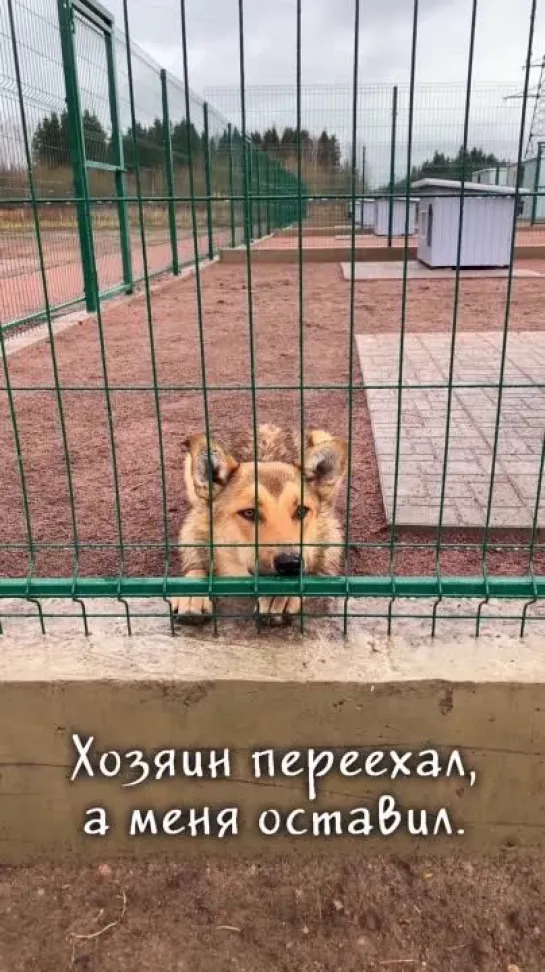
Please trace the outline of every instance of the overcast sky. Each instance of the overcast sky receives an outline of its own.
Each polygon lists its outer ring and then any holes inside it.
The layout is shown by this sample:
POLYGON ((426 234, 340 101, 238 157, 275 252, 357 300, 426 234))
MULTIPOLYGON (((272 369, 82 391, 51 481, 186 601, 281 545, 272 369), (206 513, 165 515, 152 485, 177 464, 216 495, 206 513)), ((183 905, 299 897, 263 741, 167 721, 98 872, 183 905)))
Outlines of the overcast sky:
MULTIPOLYGON (((419 163, 437 148, 454 154, 462 141, 464 100, 472 0, 420 0, 416 65, 417 100, 415 105, 413 163, 419 163), (458 85, 430 93, 425 85, 458 85)), ((503 158, 516 159, 521 101, 504 101, 504 94, 522 89, 530 20, 531 0, 478 0, 474 66, 474 91, 469 144, 479 144, 503 158)), ((388 171, 389 155, 391 84, 408 85, 414 0, 360 0, 360 38, 359 81, 362 87, 358 125, 358 156, 365 140, 372 179, 381 181, 388 171)), ((354 0, 303 0, 302 43, 303 125, 314 133, 325 127, 339 135, 345 157, 350 150, 354 25, 354 0)), ((296 0, 244 0, 244 27, 248 128, 262 130, 274 122, 281 128, 295 123, 296 0)), ((239 124, 238 84, 239 76, 238 0, 186 0, 190 87, 213 104, 230 120, 239 124)), ((129 0, 131 36, 174 75, 183 76, 179 0, 129 0)), ((406 170, 407 92, 400 89, 397 169, 406 170)), ((545 52, 545 0, 538 0, 533 52, 535 60, 545 52)), ((122 27, 123 0, 106 0, 122 27)), ((531 72, 531 82, 537 82, 538 71, 531 72)))
MULTIPOLYGON (((238 83, 238 0, 186 0, 191 88, 202 92, 205 88, 238 83)), ((354 0, 303 0, 303 84, 337 84, 351 81, 353 47, 354 0)), ((295 0, 244 0, 247 83, 269 85, 293 83, 295 67, 295 0)), ((530 0, 479 0, 475 58, 475 82, 521 83, 528 37, 530 0)), ((360 77, 362 82, 402 82, 408 79, 413 0, 360 0, 360 77)), ((464 81, 466 74, 471 0, 420 0, 417 66, 419 82, 443 82, 464 81)), ((179 0, 128 0, 133 38, 176 75, 182 73, 179 0)), ((534 53, 539 56, 545 49, 545 0, 538 0, 534 53)), ((122 21, 122 0, 106 0, 118 20, 122 21)))
MULTIPOLYGON (((400 84, 399 103, 397 174, 405 172, 409 70, 414 0, 360 0, 359 102, 357 148, 358 160, 365 142, 369 174, 374 182, 383 180, 388 173, 392 84, 400 84)), ((413 165, 429 157, 436 148, 451 155, 462 143, 464 100, 472 0, 420 0, 416 65, 417 94, 413 124, 413 165)), ((521 100, 505 101, 505 94, 522 90, 532 0, 478 0, 472 107, 469 142, 512 161, 516 160, 521 100)), ((345 160, 351 151, 351 104, 354 33, 354 0, 302 0, 302 82, 304 86, 302 126, 315 135, 325 128, 339 138, 345 160)), ((248 130, 262 130, 275 123, 280 128, 295 125, 296 0, 244 0, 244 27, 248 130)), ((239 43, 238 0, 186 0, 190 87, 235 124, 239 124, 239 43)), ((181 79, 183 75, 180 0, 129 0, 130 35, 156 62, 181 79)), ((46 109, 63 110, 60 49, 52 61, 41 53, 59 45, 58 34, 52 21, 50 33, 22 46, 23 74, 28 80, 29 124, 38 124, 46 109)), ((157 72, 133 59, 138 121, 147 126, 161 113, 161 96, 157 72)), ((97 113, 106 126, 109 110, 104 79, 94 67, 79 79, 84 106, 97 113)), ((44 0, 27 0, 17 6, 19 37, 33 37, 33 10, 42 9, 44 0)), ((534 60, 545 53, 545 0, 538 0, 533 50, 534 60)), ((13 126, 6 109, 18 110, 11 78, 5 107, 0 110, 0 130, 5 132, 13 126)), ((123 128, 130 124, 126 94, 126 64, 119 63, 121 109, 123 128)), ((179 122, 185 110, 182 90, 171 89, 171 119, 179 122)), ((101 0, 115 15, 117 26, 123 30, 123 0, 101 0)), ((211 113, 211 132, 217 135, 224 127, 211 113)), ((202 129, 202 110, 193 107, 193 122, 202 129)), ((532 88, 538 80, 538 71, 531 71, 532 88)), ((17 159, 16 138, 10 151, 17 159)), ((47 0, 46 7, 56 8, 55 0, 47 0)), ((13 73, 9 63, 6 68, 8 81, 13 73)), ((4 19, 0 0, 0 28, 4 19)))

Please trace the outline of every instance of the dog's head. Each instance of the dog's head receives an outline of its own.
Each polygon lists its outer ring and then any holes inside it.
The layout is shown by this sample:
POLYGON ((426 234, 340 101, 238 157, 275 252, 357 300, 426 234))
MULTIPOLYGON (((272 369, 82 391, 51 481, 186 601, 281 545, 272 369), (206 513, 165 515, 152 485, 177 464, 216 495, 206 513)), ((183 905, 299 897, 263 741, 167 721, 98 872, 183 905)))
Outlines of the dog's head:
POLYGON ((321 431, 307 433, 302 462, 258 461, 257 466, 257 487, 255 461, 240 461, 217 439, 211 440, 208 447, 205 434, 193 436, 185 443, 189 451, 186 458, 185 477, 189 499, 194 507, 209 508, 211 487, 212 496, 214 543, 232 545, 229 556, 222 555, 222 560, 228 559, 237 572, 254 573, 256 559, 255 542, 257 522, 258 546, 258 572, 264 574, 298 575, 301 569, 311 571, 319 549, 311 545, 319 543, 324 533, 324 519, 333 517, 333 506, 346 471, 347 450, 345 441, 321 431), (301 538, 304 545, 301 564, 301 538))

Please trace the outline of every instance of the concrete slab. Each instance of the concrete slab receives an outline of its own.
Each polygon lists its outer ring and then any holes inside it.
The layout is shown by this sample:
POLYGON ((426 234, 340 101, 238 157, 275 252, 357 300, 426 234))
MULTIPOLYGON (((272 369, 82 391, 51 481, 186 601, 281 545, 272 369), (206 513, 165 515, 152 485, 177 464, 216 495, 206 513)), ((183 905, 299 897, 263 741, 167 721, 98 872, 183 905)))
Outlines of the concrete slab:
MULTIPOLYGON (((482 385, 487 387, 455 387, 452 395, 445 494, 442 521, 443 526, 481 528, 486 525, 497 409, 502 333, 463 333, 457 336, 453 385, 482 385)), ((403 356, 403 381, 396 519, 397 525, 434 527, 438 525, 445 450, 449 361, 452 337, 448 334, 413 333, 405 337, 403 356), (436 387, 418 388, 423 384, 436 387)), ((494 485, 489 522, 493 528, 530 528, 534 520, 545 424, 545 334, 513 331, 508 338, 494 485)), ((387 522, 391 524, 393 515, 398 399, 399 335, 359 335, 356 340, 364 380, 369 386, 367 395, 387 522)), ((537 525, 545 527, 545 504, 542 500, 537 525)))
MULTIPOLYGON (((367 262, 354 264, 354 280, 385 279, 403 279, 403 261, 392 261, 390 262, 367 262)), ((407 273, 408 278, 425 279, 455 279, 455 270, 448 268, 429 268, 415 260, 408 260, 407 273)), ((487 278, 494 277, 505 278, 509 275, 507 268, 488 268, 486 269, 469 269, 460 271, 460 278, 487 278)), ((517 268, 513 269, 513 277, 537 277, 544 276, 540 272, 528 269, 517 268)), ((350 263, 340 263, 344 279, 350 281, 352 267, 350 263)))
MULTIPOLYGON (((16 330, 12 333, 6 332, 5 339, 6 355, 10 356, 49 339, 49 329, 45 322, 28 327, 20 332, 16 330)), ((92 315, 88 314, 84 309, 55 319, 52 323, 53 339, 66 330, 89 319, 92 315)))

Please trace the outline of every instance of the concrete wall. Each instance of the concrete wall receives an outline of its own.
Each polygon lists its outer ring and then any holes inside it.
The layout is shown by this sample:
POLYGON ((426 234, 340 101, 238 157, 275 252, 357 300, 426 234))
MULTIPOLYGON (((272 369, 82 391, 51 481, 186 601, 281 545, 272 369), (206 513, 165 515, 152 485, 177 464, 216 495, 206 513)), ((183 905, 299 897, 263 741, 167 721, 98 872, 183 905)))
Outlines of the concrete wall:
MULTIPOLYGON (((395 623, 391 638, 369 620, 351 620, 349 638, 343 639, 332 622, 313 622, 304 639, 295 631, 256 636, 250 623, 244 629, 232 627, 216 638, 210 630, 170 637, 166 621, 130 638, 105 622, 87 639, 77 627, 44 638, 36 633, 37 624, 15 625, 4 636, 0 658, 0 863, 22 863, 38 858, 106 859, 115 856, 165 853, 172 855, 351 852, 356 848, 401 853, 419 848, 428 854, 457 851, 472 854, 507 847, 525 851, 542 850, 545 844, 545 658, 542 632, 523 639, 489 628, 476 640, 460 622, 440 621, 435 641, 429 635, 429 623, 395 623), (278 752, 341 748, 360 752, 383 751, 391 769, 389 753, 438 749, 442 771, 436 779, 415 776, 416 759, 410 776, 329 773, 317 784, 317 800, 309 800, 305 775, 284 775, 259 781, 252 771, 251 751, 270 748, 278 752), (231 775, 224 779, 188 778, 180 775, 126 787, 136 771, 111 778, 82 776, 69 782, 78 758, 70 735, 96 736, 93 752, 144 750, 151 761, 158 750, 231 750, 231 775), (378 798, 384 794, 393 796, 400 811, 427 809, 431 830, 440 808, 446 808, 455 833, 424 837, 409 836, 404 825, 387 837, 375 831, 368 836, 264 836, 257 823, 263 809, 306 811, 292 820, 297 829, 312 825, 312 811, 343 811, 345 832, 353 808, 368 807, 376 825, 378 798), (156 808, 159 823, 167 809, 210 808, 239 808, 239 836, 128 836, 132 810, 156 808), (111 828, 104 838, 82 834, 86 808, 106 807, 111 828), (459 748, 466 775, 444 773, 451 751, 459 748)), ((103 765, 115 769, 115 755, 103 765)))
MULTIPOLYGON (((303 259, 305 263, 339 263, 351 261, 352 255, 350 246, 310 246, 303 249, 303 259)), ((392 247, 367 245, 363 246, 355 246, 355 262, 366 262, 403 261, 405 254, 404 245, 393 245, 392 247)), ((298 263, 299 257, 297 246, 292 246, 284 248, 260 246, 252 249, 252 264, 287 264, 298 263)), ((515 249, 515 259, 545 259, 545 245, 533 244, 518 244, 515 249)), ((246 251, 244 247, 221 250, 220 257, 221 261, 227 264, 244 264, 246 260, 246 251)), ((407 249, 407 259, 414 260, 417 256, 417 245, 411 244, 407 249)))

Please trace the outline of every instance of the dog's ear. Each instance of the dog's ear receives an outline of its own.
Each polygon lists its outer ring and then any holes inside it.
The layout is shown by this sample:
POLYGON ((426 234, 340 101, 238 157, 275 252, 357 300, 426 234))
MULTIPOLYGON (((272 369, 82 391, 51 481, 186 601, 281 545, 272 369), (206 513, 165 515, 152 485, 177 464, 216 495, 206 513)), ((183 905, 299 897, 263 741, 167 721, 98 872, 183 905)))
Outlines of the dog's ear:
POLYGON ((189 437, 184 444, 188 451, 186 462, 186 480, 188 487, 192 486, 196 497, 208 501, 209 495, 210 479, 212 484, 212 495, 214 499, 225 486, 239 465, 238 461, 231 455, 227 447, 218 440, 210 438, 208 445, 206 434, 201 433, 189 437))
POLYGON ((321 430, 316 430, 307 433, 305 442, 304 465, 305 477, 309 483, 313 484, 321 498, 327 500, 333 499, 339 487, 346 472, 347 462, 347 445, 345 441, 321 430))

